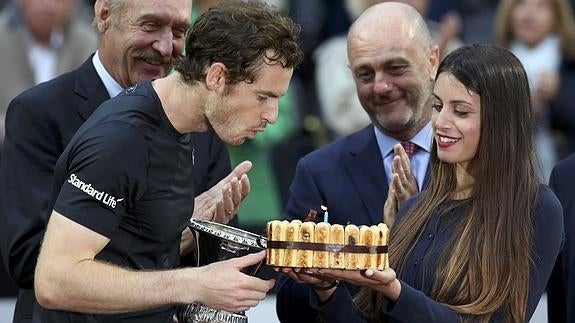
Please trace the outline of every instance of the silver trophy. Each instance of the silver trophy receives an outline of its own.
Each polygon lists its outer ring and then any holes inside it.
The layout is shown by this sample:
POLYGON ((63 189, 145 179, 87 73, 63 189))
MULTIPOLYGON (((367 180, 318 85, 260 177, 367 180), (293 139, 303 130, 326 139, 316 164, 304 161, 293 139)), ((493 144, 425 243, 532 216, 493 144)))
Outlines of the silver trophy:
MULTIPOLYGON (((208 221, 192 219, 189 225, 190 229, 196 233, 196 248, 197 262, 198 266, 206 265, 215 262, 243 256, 251 253, 255 253, 266 249, 267 241, 265 237, 233 227, 218 223, 208 221)), ((202 304, 193 303, 188 305, 179 306, 176 311, 176 316, 179 323, 247 323, 248 319, 244 312, 234 313, 210 308, 202 304)), ((252 276, 256 275, 264 261, 254 265, 243 269, 242 272, 252 276)))

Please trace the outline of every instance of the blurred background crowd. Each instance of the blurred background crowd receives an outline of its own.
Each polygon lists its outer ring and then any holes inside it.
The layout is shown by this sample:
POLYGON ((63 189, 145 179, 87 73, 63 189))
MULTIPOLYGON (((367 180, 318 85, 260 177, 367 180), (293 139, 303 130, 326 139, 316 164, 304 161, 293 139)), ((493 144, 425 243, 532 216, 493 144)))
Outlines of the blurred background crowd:
MULTIPOLYGON (((371 0, 267 0, 281 9, 303 27, 301 37, 305 58, 303 65, 296 70, 287 94, 280 102, 280 116, 277 122, 256 138, 239 147, 230 148, 230 156, 234 165, 248 158, 255 164, 250 176, 252 191, 241 208, 238 218, 241 227, 259 233, 267 221, 279 218, 288 197, 288 192, 297 160, 307 153, 333 140, 363 128, 370 122, 359 102, 352 77, 347 65, 346 34, 351 22, 367 7, 383 1, 371 0)), ((535 105, 539 120, 537 135, 537 152, 542 181, 547 182, 551 170, 557 161, 575 151, 575 109, 570 108, 575 99, 575 82, 575 24, 572 10, 575 0, 404 0, 426 17, 435 42, 440 48, 443 56, 451 50, 468 43, 496 43, 511 50, 523 63, 529 76, 535 105)), ((91 25, 93 0, 0 0, 0 143, 3 139, 5 112, 11 99, 24 90, 77 67, 95 50, 97 43, 96 34, 91 25)), ((17 292, 0 266, 0 297, 13 297, 17 292)), ((193 19, 213 5, 223 0, 194 0, 193 19)))

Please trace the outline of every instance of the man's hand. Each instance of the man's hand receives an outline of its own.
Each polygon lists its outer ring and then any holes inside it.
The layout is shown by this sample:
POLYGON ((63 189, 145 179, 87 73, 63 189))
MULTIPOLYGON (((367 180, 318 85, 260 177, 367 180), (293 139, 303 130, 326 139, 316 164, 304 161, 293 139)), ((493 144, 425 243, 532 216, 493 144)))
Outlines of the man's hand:
POLYGON ((197 288, 198 301, 205 305, 215 309, 222 309, 229 312, 242 312, 256 306, 259 302, 265 298, 267 292, 275 285, 275 279, 264 280, 244 274, 240 271, 242 268, 254 265, 264 260, 265 256, 265 251, 215 263, 197 269, 201 272, 198 284, 193 288, 197 288))
POLYGON ((391 186, 395 187, 396 194, 399 204, 398 206, 409 198, 416 194, 419 190, 418 185, 411 168, 410 160, 402 145, 397 143, 394 147, 394 157, 392 165, 392 177, 391 186))
MULTIPOLYGON (((384 205, 383 215, 383 222, 391 229, 394 223, 396 214, 397 214, 399 208, 399 204, 396 195, 394 185, 389 185, 388 195, 384 205)), ((392 178, 397 175, 392 175, 392 178)), ((393 178, 392 181, 393 183, 393 178)))
POLYGON ((241 204, 250 191, 250 183, 247 174, 252 169, 252 163, 249 161, 244 161, 236 166, 232 172, 209 190, 201 194, 195 198, 194 212, 191 218, 211 221, 226 224, 237 214, 241 204))
POLYGON ((409 158, 402 145, 397 143, 394 147, 394 156, 392 164, 392 170, 391 181, 389 187, 388 195, 384 207, 384 222, 391 228, 394 222, 398 210, 401 204, 419 191, 417 182, 412 171, 409 158))

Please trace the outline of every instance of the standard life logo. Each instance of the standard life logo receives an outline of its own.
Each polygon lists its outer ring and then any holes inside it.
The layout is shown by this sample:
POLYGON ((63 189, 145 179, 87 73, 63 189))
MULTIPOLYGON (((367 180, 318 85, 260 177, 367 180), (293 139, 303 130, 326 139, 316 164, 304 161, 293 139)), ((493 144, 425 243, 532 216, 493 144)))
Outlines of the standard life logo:
POLYGON ((114 209, 117 203, 122 201, 123 198, 118 199, 115 197, 103 191, 99 191, 93 187, 91 183, 86 183, 79 179, 75 174, 71 174, 68 180, 68 182, 85 193, 91 196, 97 200, 110 207, 114 209))

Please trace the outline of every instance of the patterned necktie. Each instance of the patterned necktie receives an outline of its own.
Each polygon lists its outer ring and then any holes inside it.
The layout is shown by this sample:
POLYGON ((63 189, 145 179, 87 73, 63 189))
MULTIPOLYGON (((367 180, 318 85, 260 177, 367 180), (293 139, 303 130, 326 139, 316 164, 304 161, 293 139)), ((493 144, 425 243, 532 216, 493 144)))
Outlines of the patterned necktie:
POLYGON ((418 147, 417 145, 411 142, 401 142, 401 144, 406 152, 410 160, 411 160, 415 152, 417 151, 418 147))

